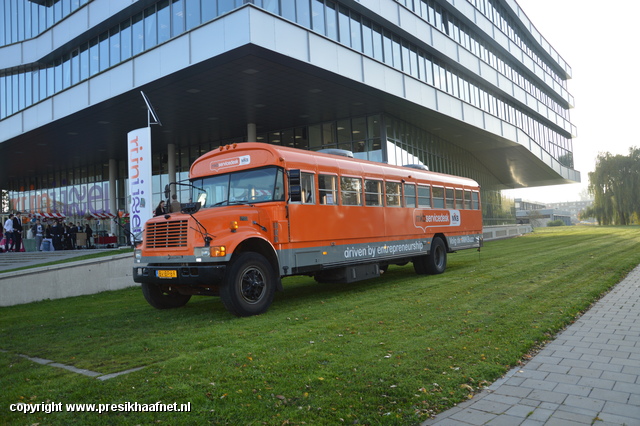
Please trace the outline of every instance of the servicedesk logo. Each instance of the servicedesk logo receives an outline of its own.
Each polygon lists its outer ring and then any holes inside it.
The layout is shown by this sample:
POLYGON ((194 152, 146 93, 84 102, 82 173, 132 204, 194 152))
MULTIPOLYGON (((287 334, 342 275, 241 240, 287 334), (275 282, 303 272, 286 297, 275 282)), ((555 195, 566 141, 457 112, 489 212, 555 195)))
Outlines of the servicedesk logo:
POLYGON ((425 232, 427 228, 441 226, 460 226, 461 222, 460 210, 437 210, 415 209, 414 212, 414 226, 423 230, 425 232))
POLYGON ((251 163, 251 159, 250 155, 246 155, 242 156, 236 157, 233 158, 210 162, 210 171, 217 171, 219 170, 233 167, 249 165, 251 163))

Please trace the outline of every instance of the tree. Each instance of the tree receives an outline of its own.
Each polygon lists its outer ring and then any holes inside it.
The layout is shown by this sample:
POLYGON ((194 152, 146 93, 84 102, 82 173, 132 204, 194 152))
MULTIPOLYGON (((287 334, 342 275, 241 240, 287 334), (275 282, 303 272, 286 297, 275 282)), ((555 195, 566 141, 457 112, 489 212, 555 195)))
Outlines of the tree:
POLYGON ((625 225, 629 224, 633 217, 640 215, 640 148, 631 147, 628 156, 614 155, 609 153, 599 154, 596 160, 596 166, 594 172, 589 172, 589 191, 594 197, 593 205, 584 212, 583 216, 595 217, 600 224, 607 225, 612 224, 625 225))

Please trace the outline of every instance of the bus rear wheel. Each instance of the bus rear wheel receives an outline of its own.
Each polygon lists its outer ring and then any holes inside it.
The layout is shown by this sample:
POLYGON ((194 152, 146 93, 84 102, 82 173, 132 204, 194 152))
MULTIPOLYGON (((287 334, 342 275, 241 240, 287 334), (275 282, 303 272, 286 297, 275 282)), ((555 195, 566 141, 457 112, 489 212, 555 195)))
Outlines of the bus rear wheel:
POLYGON ((154 284, 142 283, 141 285, 143 294, 148 303, 156 309, 168 309, 177 308, 185 305, 190 299, 192 295, 185 295, 175 292, 164 291, 160 286, 154 284))
POLYGON ((434 237, 431 244, 431 249, 428 255, 418 257, 413 260, 415 270, 417 274, 430 274, 434 275, 443 273, 445 271, 447 262, 447 253, 446 246, 442 239, 438 237, 434 237))
POLYGON ((227 272, 226 282, 220 289, 220 297, 226 309, 231 313, 239 317, 258 315, 267 311, 273 300, 276 284, 275 272, 264 256, 257 253, 246 252, 239 255, 231 264, 227 272))

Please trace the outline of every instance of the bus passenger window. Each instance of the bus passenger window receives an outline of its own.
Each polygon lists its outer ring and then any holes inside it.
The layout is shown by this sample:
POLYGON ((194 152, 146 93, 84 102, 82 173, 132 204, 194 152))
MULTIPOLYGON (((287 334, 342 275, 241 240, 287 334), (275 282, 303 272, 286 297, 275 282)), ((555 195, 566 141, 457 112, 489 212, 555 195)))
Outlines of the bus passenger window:
POLYGON ((338 205, 337 190, 337 177, 330 175, 319 175, 318 178, 320 204, 325 205, 338 205))
POLYGON ((414 184, 406 184, 405 182, 404 187, 404 193, 405 207, 415 208, 416 206, 416 188, 414 184))
POLYGON ((302 201, 301 199, 302 204, 315 204, 315 194, 314 179, 314 175, 310 173, 306 173, 302 172, 301 175, 301 195, 302 201))
POLYGON ((464 209, 470 210, 472 208, 471 205, 471 191, 469 190, 464 190, 464 209))
POLYGON ((446 208, 454 208, 454 190, 451 188, 446 188, 446 208))
POLYGON ((421 207, 431 207, 431 195, 430 186, 419 185, 418 188, 418 206, 421 207))
POLYGON ((341 195, 342 205, 362 205, 362 182, 359 178, 347 177, 341 177, 341 195))
POLYGON ((440 187, 435 187, 435 186, 431 189, 433 189, 433 207, 436 208, 444 208, 444 188, 440 187))
POLYGON ((474 191, 472 194, 472 209, 474 210, 478 210, 479 208, 479 193, 474 191))
POLYGON ((385 182, 386 200, 386 205, 390 207, 401 207, 401 196, 400 183, 394 182, 385 182))
POLYGON ((456 187, 455 192, 455 204, 454 208, 459 209, 460 209, 464 208, 463 203, 463 190, 461 189, 457 189, 456 187))
POLYGON ((368 206, 382 206, 382 182, 375 180, 365 180, 365 204, 368 206))

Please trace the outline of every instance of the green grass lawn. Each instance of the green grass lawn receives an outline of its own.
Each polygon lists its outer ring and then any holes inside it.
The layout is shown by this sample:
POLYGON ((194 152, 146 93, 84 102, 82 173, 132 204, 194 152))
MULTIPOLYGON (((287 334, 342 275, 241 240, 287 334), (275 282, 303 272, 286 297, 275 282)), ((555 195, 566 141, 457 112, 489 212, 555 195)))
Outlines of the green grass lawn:
POLYGON ((278 293, 268 313, 256 317, 236 318, 226 312, 218 298, 194 297, 184 308, 162 311, 152 309, 137 288, 0 309, 0 423, 13 424, 159 424, 307 424, 311 425, 356 424, 413 425, 468 398, 529 357, 534 350, 567 325, 640 262, 640 227, 560 227, 540 229, 525 237, 487 243, 481 252, 467 251, 450 255, 447 272, 437 276, 416 276, 411 265, 391 267, 381 278, 350 284, 317 284, 309 277, 284 279, 285 292, 278 293), (51 402, 105 404, 156 403, 191 403, 190 413, 161 412, 53 413, 22 414, 10 411, 10 404, 51 402), (106 374, 143 366, 141 370, 104 381, 27 360, 20 353, 106 374))

